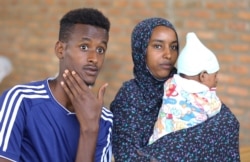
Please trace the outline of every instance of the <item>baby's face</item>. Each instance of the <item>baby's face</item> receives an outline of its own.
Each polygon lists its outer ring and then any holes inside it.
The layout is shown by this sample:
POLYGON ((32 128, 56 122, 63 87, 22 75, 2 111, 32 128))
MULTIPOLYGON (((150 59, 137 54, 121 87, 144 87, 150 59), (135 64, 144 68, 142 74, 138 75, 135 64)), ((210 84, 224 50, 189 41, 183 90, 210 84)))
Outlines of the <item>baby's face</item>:
POLYGON ((205 79, 203 80, 203 84, 204 84, 210 88, 213 88, 217 86, 218 78, 218 72, 217 72, 210 74, 206 73, 205 79))

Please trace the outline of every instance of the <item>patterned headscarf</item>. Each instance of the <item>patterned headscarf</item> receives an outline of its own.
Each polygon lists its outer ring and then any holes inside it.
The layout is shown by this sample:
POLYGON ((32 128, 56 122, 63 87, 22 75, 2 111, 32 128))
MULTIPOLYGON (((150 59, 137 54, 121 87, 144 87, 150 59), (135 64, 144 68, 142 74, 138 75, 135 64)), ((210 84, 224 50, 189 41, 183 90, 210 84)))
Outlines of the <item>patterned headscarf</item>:
MULTIPOLYGON (((172 29, 176 34, 177 39, 178 41, 178 37, 176 31, 174 27, 168 20, 161 18, 150 18, 142 21, 135 27, 132 33, 131 43, 132 49, 132 56, 134 64, 133 73, 134 71, 135 80, 140 88, 143 92, 145 98, 141 100, 148 100, 144 102, 149 102, 147 105, 149 109, 158 107, 160 107, 155 104, 159 104, 159 100, 161 103, 161 98, 163 94, 163 84, 166 80, 158 80, 152 76, 152 75, 148 69, 146 63, 146 53, 148 44, 154 28, 158 26, 165 26, 172 29)), ((176 71, 176 69, 173 69, 170 75, 171 77, 176 71)))

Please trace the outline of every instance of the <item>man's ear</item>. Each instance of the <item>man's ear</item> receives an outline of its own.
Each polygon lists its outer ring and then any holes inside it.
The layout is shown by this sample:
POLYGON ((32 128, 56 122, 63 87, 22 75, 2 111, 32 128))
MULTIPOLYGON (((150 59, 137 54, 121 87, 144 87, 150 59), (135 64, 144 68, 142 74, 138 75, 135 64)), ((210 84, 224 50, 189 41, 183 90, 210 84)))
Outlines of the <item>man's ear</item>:
POLYGON ((63 59, 64 57, 64 46, 65 46, 63 42, 59 41, 57 41, 55 45, 55 51, 56 55, 59 59, 63 59))

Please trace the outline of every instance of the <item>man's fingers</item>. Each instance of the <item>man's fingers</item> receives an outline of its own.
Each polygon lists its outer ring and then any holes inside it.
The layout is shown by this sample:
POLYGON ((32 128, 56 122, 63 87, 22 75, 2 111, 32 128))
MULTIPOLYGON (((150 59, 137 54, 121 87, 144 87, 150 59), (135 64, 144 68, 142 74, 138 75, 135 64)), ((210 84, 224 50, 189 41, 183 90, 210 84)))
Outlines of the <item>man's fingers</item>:
POLYGON ((99 100, 100 101, 103 103, 103 100, 106 88, 108 85, 108 83, 104 83, 106 84, 103 84, 100 88, 98 92, 98 96, 97 97, 99 100))
POLYGON ((74 75, 76 75, 76 73, 74 72, 70 72, 69 70, 65 70, 64 74, 63 75, 65 82, 70 90, 73 96, 77 96, 79 93, 79 86, 77 81, 76 80, 74 75))
POLYGON ((89 88, 83 81, 78 74, 74 71, 71 72, 72 78, 73 79, 74 77, 74 84, 77 85, 77 90, 79 90, 79 87, 82 91, 87 92, 89 92, 89 88))
POLYGON ((73 98, 73 95, 69 88, 68 87, 65 83, 66 82, 61 81, 61 85, 66 93, 72 101, 73 98))

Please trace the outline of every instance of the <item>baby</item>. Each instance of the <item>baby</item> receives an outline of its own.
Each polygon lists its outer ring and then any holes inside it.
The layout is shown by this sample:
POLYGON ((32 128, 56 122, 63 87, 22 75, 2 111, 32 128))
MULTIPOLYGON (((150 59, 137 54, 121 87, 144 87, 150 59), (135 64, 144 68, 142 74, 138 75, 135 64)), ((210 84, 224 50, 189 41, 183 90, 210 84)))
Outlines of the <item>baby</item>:
POLYGON ((219 64, 217 59, 213 52, 203 45, 197 37, 195 33, 192 32, 187 34, 186 39, 186 44, 180 54, 178 58, 177 63, 178 74, 176 74, 164 84, 164 92, 162 105, 159 111, 158 117, 154 127, 153 133, 149 140, 149 144, 151 144, 158 139, 167 134, 173 132, 191 127, 203 122, 209 118, 215 115, 220 111, 221 106, 221 102, 216 94, 217 76, 219 69, 219 64))

